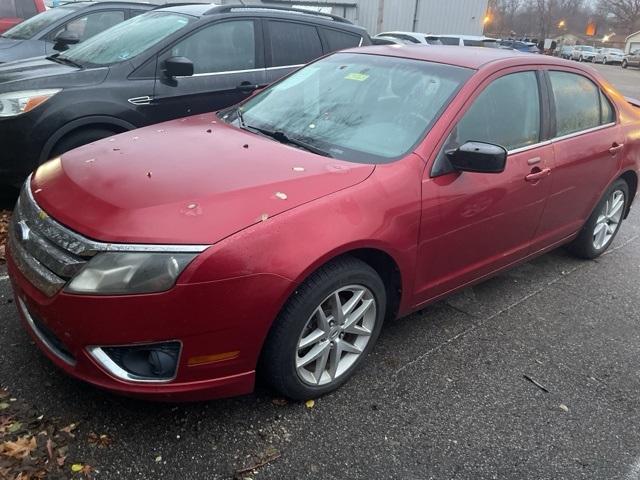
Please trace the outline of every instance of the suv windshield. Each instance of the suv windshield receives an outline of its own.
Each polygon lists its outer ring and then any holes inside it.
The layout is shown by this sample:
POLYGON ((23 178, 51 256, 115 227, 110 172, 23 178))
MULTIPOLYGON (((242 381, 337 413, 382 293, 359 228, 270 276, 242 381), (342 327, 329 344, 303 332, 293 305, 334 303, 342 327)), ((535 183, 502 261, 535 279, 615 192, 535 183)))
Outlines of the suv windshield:
POLYGON ((101 33, 90 38, 79 45, 72 48, 59 57, 81 65, 98 66, 108 65, 131 59, 148 49, 167 37, 186 26, 194 17, 171 12, 150 12, 121 23, 101 33))
POLYGON ((60 7, 43 12, 28 19, 8 30, 0 36, 6 38, 25 40, 31 39, 36 35, 46 28, 77 9, 77 7, 60 7))
MULTIPOLYGON (((473 74, 470 69, 409 59, 364 54, 340 53, 311 64, 255 96, 240 107, 239 126, 265 134, 285 143, 303 145, 332 157, 362 163, 387 163, 408 153, 425 135, 458 89, 473 74)), ((222 113, 224 119, 231 115, 222 113)))

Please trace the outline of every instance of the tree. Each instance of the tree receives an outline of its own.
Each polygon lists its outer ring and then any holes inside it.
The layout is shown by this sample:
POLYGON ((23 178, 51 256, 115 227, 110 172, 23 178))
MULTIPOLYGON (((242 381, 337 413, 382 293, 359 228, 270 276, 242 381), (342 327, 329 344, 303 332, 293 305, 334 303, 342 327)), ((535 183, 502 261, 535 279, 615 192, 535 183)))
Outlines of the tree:
POLYGON ((626 35, 633 33, 640 30, 640 0, 599 0, 598 5, 598 10, 606 17, 610 18, 613 24, 619 31, 618 33, 626 35))

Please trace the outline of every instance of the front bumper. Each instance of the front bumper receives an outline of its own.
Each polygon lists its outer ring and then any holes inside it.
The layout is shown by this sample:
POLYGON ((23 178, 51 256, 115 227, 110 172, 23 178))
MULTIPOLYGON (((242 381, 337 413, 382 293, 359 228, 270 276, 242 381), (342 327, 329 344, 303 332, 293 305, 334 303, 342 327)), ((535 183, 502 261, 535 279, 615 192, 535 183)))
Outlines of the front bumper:
POLYGON ((253 390, 256 366, 265 336, 279 308, 277 301, 290 286, 289 281, 276 276, 257 275, 212 282, 178 285, 165 293, 122 296, 95 296, 67 294, 63 291, 49 298, 32 285, 17 267, 9 249, 8 268, 18 310, 26 328, 47 357, 68 374, 101 388, 120 394, 163 401, 193 401, 247 394, 253 390), (89 348, 95 346, 137 345, 176 340, 183 344, 174 380, 160 383, 124 381, 111 374, 90 355, 89 348), (221 360, 199 364, 197 359, 214 357, 221 360))

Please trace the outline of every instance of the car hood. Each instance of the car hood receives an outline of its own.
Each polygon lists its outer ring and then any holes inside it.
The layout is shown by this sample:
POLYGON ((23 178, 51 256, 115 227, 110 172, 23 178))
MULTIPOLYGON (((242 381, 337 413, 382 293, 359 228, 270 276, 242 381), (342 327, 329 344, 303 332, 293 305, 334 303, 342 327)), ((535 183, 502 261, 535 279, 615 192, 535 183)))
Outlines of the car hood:
POLYGON ((37 88, 60 87, 69 87, 96 84, 104 80, 108 72, 108 67, 99 68, 83 69, 57 63, 42 57, 37 57, 0 64, 0 93, 9 91, 24 90, 37 88))
POLYGON ((125 133, 81 147, 41 166, 33 177, 31 187, 36 200, 45 212, 66 226, 92 239, 116 243, 212 244, 255 223, 267 220, 285 211, 364 181, 374 170, 375 166, 341 161, 313 154, 224 124, 211 113, 170 122, 125 133))
POLYGON ((24 41, 22 40, 13 39, 7 38, 0 38, 0 51, 8 49, 19 45, 24 41))

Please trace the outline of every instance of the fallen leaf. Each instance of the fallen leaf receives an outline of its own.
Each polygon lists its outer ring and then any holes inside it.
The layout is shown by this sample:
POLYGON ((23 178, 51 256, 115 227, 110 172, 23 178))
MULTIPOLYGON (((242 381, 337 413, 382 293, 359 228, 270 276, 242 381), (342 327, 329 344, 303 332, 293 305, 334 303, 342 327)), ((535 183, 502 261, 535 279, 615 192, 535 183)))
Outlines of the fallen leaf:
POLYGON ((33 450, 35 450, 37 446, 36 437, 23 436, 18 438, 15 442, 7 441, 1 444, 0 445, 0 454, 13 458, 24 458, 29 456, 33 450))
POLYGON ((0 410, 4 410, 10 407, 9 403, 5 402, 0 402, 0 410))
POLYGON ((7 429, 7 432, 10 433, 15 433, 21 429, 22 427, 22 423, 20 422, 14 422, 16 423, 12 423, 7 429))
POLYGON ((567 412, 569 412, 569 408, 565 405, 564 404, 560 404, 559 407, 562 411, 567 412))
POLYGON ((112 440, 109 436, 105 434, 99 435, 91 431, 88 436, 88 442, 96 445, 100 447, 105 447, 109 446, 112 442, 112 440))
POLYGON ((81 472, 81 473, 85 475, 89 475, 93 470, 93 469, 90 465, 86 464, 82 467, 81 472))
POLYGON ((82 471, 84 466, 81 464, 74 464, 70 466, 71 470, 71 471, 76 473, 82 471))
POLYGON ((272 400, 272 404, 276 405, 277 406, 283 406, 288 404, 287 400, 283 398, 275 398, 273 399, 272 400))
POLYGON ((65 456, 59 456, 56 461, 59 467, 60 465, 60 467, 64 466, 64 464, 66 460, 67 457, 65 456))
POLYGON ((159 455, 155 458, 155 462, 161 462, 162 460, 162 456, 159 455))
POLYGON ((305 401, 306 408, 310 409, 314 408, 315 404, 315 401, 312 399, 305 401))

